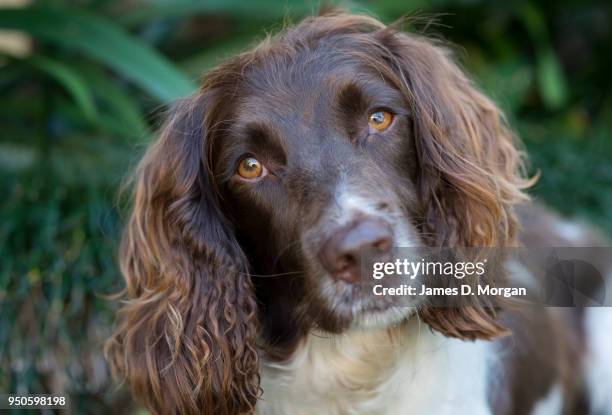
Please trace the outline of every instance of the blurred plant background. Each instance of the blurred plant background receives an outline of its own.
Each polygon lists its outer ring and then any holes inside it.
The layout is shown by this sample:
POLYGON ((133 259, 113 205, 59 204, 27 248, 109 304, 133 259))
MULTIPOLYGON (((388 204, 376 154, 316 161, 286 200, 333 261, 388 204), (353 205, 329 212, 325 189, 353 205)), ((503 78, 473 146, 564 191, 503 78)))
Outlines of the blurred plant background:
MULTIPOLYGON (((0 0, 0 298, 0 393, 69 393, 74 413, 132 412, 129 402, 111 383, 99 349, 112 321, 112 306, 103 296, 121 288, 115 253, 124 205, 117 198, 118 186, 152 137, 160 111, 169 102, 194 90, 201 72, 281 27, 287 16, 292 22, 319 9, 315 3, 263 0, 98 0, 48 1, 0 0)), ((555 2, 463 0, 365 0, 340 3, 353 11, 367 11, 389 23, 404 14, 423 16, 407 29, 444 37, 454 44, 461 62, 480 84, 503 108, 525 142, 534 168, 542 171, 542 177, 532 194, 565 214, 582 217, 612 232, 612 88, 612 4, 608 1, 559 0, 555 2)))

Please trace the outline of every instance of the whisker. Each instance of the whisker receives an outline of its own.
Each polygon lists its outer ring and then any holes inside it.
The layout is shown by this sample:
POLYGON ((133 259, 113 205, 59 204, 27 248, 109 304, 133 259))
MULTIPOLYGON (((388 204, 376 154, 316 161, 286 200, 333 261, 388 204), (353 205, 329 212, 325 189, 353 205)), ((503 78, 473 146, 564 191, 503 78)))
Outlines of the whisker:
POLYGON ((296 275, 304 273, 300 271, 289 271, 291 272, 287 272, 268 274, 257 274, 243 273, 239 273, 242 275, 259 278, 269 278, 282 276, 289 275, 296 275))

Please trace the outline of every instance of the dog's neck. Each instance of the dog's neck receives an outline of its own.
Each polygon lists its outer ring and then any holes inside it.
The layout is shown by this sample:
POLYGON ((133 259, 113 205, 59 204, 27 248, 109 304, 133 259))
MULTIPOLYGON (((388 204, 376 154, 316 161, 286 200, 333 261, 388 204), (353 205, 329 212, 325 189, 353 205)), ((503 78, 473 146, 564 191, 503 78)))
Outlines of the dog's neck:
POLYGON ((257 414, 366 414, 389 413, 398 414, 425 413, 450 414, 458 411, 462 413, 481 414, 489 413, 486 384, 490 344, 481 342, 466 342, 447 338, 435 333, 419 321, 415 316, 399 326, 383 330, 353 330, 341 335, 311 333, 286 363, 262 362, 262 386, 264 394, 257 407, 257 414))

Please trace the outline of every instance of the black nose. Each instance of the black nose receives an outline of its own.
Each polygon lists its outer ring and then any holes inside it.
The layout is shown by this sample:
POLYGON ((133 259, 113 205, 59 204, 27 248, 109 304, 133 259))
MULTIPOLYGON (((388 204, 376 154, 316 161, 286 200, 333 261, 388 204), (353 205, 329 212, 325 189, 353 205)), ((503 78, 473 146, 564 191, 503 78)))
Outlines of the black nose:
POLYGON ((392 232, 389 226, 381 221, 370 218, 363 218, 339 229, 325 242, 319 254, 321 262, 326 270, 335 278, 354 283, 360 279, 362 255, 366 249, 369 259, 374 259, 386 256, 392 248, 393 242, 392 232))

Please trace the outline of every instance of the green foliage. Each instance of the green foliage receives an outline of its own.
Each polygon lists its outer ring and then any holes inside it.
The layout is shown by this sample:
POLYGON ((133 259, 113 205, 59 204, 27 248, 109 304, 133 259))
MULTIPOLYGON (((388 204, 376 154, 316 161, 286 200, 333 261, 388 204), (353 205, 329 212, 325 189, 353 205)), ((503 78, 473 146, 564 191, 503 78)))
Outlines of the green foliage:
POLYGON ((2 218, 11 218, 0 225, 0 253, 3 259, 0 282, 0 389, 6 392, 53 393, 69 392, 74 413, 107 413, 103 405, 90 401, 92 396, 105 396, 110 402, 116 399, 108 389, 107 375, 102 357, 99 352, 100 339, 107 335, 110 324, 110 303, 99 294, 115 291, 119 277, 115 264, 116 241, 118 232, 118 219, 111 202, 114 189, 84 185, 56 185, 58 179, 43 165, 44 171, 32 171, 16 180, 12 177, 2 178, 0 185, 5 189, 4 201, 0 207, 2 218), (74 399, 81 395, 88 399, 74 399))
MULTIPOLYGON (((199 73, 282 26, 286 16, 294 20, 317 11, 316 2, 259 0, 143 0, 132 2, 109 0, 46 0, 18 9, 0 9, 0 29, 16 30, 32 38, 32 48, 20 54, 0 53, 0 185, 3 192, 0 202, 0 255, 0 392, 70 393, 75 413, 129 412, 130 408, 112 388, 100 354, 101 341, 109 333, 113 307, 103 296, 121 288, 121 279, 116 264, 116 249, 123 210, 117 206, 117 189, 156 127, 158 110, 170 101, 195 90, 199 73)), ((342 3, 351 10, 368 11, 389 23, 404 14, 413 15, 406 28, 451 40, 460 60, 486 92, 503 107, 525 141, 535 170, 542 171, 542 178, 533 190, 535 196, 569 215, 581 215, 612 232, 612 147, 608 133, 612 127, 612 97, 608 75, 612 70, 612 6, 604 1, 510 2, 451 0, 423 1, 367 0, 342 3)))
POLYGON ((531 131, 531 139, 526 142, 532 165, 539 170, 541 177, 532 190, 536 200, 547 204, 567 216, 577 216, 587 220, 609 233, 612 229, 612 217, 610 213, 612 206, 612 143, 609 136, 602 130, 587 138, 571 137, 562 126, 551 124, 544 124, 536 127, 523 126, 525 131, 531 131), (555 141, 551 144, 551 135, 555 141))
POLYGON ((195 90, 195 86, 170 64, 145 43, 129 35, 111 21, 82 11, 75 11, 68 7, 35 7, 21 9, 10 9, 0 10, 0 27, 16 30, 23 30, 40 40, 78 51, 115 70, 144 89, 155 97, 163 101, 169 101, 191 93, 195 90))

